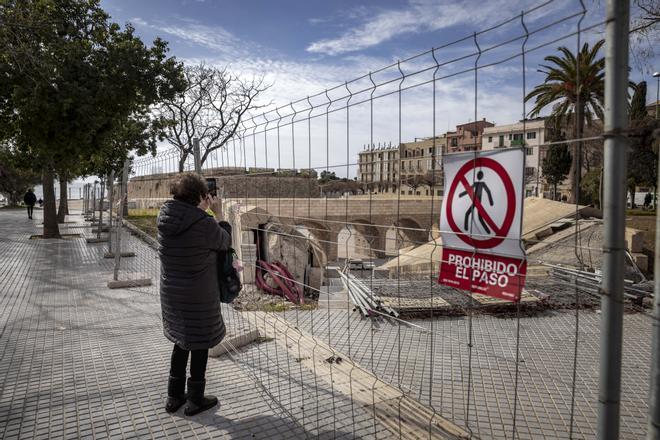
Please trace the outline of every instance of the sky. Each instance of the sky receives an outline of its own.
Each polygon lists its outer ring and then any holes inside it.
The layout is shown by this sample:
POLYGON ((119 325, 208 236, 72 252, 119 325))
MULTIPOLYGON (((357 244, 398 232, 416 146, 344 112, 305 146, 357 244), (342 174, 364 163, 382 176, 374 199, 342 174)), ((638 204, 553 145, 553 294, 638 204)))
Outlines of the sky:
MULTIPOLYGON (((540 64, 562 44, 574 49, 578 43, 576 31, 581 26, 580 42, 594 42, 603 37, 603 2, 585 0, 586 12, 582 21, 580 1, 558 0, 546 2, 514 0, 466 1, 434 0, 327 1, 136 0, 102 0, 102 7, 120 24, 131 23, 146 43, 159 36, 169 42, 171 53, 186 64, 204 63, 224 67, 245 78, 262 76, 270 86, 260 103, 282 106, 330 89, 333 112, 326 123, 321 110, 328 104, 325 95, 310 100, 317 110, 310 112, 306 101, 279 110, 285 117, 281 122, 279 142, 272 122, 266 135, 260 134, 265 119, 254 114, 255 138, 247 138, 234 157, 232 146, 228 150, 226 160, 230 164, 287 168, 336 167, 351 175, 359 151, 368 143, 394 144, 442 133, 458 124, 484 118, 499 125, 516 122, 531 106, 523 103, 522 96, 541 81, 540 64), (377 86, 372 108, 369 98, 371 84, 368 77, 334 89, 348 81, 431 49, 437 50, 371 75, 377 86), (353 95, 349 112, 344 109, 348 91, 353 95), (406 77, 401 84, 399 66, 406 77), (431 81, 435 73, 435 96, 431 81), (437 70, 433 54, 441 65, 437 70), (521 57, 523 44, 528 53, 521 57), (480 67, 475 78, 475 63, 480 67), (524 40, 525 27, 530 36, 524 40), (399 96, 398 85, 405 89, 399 96)), ((634 81, 645 77, 635 68, 630 75, 634 81)), ((649 95, 655 96, 655 82, 650 82, 649 95)), ((273 113, 266 119, 273 121, 277 115, 273 113)))

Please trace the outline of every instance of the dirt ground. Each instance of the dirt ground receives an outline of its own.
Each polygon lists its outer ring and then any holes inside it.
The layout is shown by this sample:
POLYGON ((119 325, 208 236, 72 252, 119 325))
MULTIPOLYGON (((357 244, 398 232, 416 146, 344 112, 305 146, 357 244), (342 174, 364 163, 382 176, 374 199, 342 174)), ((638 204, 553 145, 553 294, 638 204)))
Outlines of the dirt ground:
POLYGON ((632 216, 627 216, 626 221, 626 226, 645 231, 645 236, 644 247, 652 252, 655 252, 656 217, 655 215, 636 215, 632 216))

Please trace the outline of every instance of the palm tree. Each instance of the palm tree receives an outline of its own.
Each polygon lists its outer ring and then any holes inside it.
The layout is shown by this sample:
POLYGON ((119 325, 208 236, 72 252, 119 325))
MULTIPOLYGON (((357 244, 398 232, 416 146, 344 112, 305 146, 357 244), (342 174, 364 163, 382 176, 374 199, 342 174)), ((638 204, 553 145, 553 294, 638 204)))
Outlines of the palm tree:
MULTIPOLYGON (((543 83, 537 86, 525 97, 525 101, 535 99, 533 109, 529 112, 529 117, 536 117, 549 105, 553 105, 550 120, 557 129, 573 125, 573 139, 578 139, 582 136, 585 123, 590 127, 595 117, 602 120, 603 116, 604 94, 604 71, 605 61, 603 57, 598 58, 598 53, 605 41, 601 40, 590 48, 588 43, 584 44, 576 57, 567 47, 559 47, 560 56, 553 55, 545 57, 546 65, 542 65, 546 77, 543 83)), ((578 179, 576 178, 582 169, 582 157, 578 152, 579 142, 571 142, 572 162, 569 177, 571 184, 571 192, 570 203, 576 202, 578 179)))

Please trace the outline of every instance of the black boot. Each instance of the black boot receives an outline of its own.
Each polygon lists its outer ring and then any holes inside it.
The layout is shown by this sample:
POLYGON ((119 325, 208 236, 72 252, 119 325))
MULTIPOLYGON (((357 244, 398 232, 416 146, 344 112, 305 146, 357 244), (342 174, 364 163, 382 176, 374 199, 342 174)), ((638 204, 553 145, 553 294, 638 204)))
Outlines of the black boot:
POLYGON ((186 416, 191 416, 197 414, 213 407, 218 403, 218 399, 214 396, 204 396, 205 380, 196 381, 191 378, 189 378, 187 382, 188 389, 187 398, 187 404, 183 411, 186 416))
POLYGON ((168 384, 168 396, 165 409, 169 413, 173 413, 177 411, 186 401, 185 390, 185 378, 178 378, 170 376, 168 384))

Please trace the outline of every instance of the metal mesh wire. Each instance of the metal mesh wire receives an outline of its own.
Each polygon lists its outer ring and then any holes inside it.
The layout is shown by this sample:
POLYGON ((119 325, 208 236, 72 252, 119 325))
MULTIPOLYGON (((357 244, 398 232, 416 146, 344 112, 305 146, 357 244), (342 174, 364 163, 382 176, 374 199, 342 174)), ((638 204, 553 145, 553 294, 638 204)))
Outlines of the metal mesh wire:
MULTIPOLYGON (((485 29, 376 70, 319 93, 248 118, 231 142, 203 153, 202 175, 217 178, 226 218, 234 225, 234 245, 244 267, 244 290, 234 305, 223 305, 223 313, 232 332, 259 331, 260 339, 248 348, 230 347, 228 355, 249 372, 268 399, 313 437, 326 433, 363 438, 424 438, 447 437, 500 438, 582 438, 594 436, 597 395, 598 325, 600 247, 596 245, 600 220, 583 220, 583 207, 576 205, 566 215, 565 237, 549 242, 537 232, 548 224, 523 232, 530 270, 523 299, 512 305, 436 284, 442 249, 438 238, 442 187, 442 158, 452 146, 441 147, 439 134, 449 115, 443 112, 444 83, 460 79, 466 103, 474 106, 473 123, 493 109, 484 91, 501 66, 519 74, 520 111, 527 115, 528 68, 560 44, 573 45, 601 30, 605 22, 581 3, 548 1, 485 29), (427 147, 413 161, 430 161, 432 173, 422 195, 403 178, 406 157, 386 159, 381 162, 395 177, 387 182, 389 194, 375 194, 378 182, 353 179, 370 174, 357 159, 361 151, 391 153, 409 138, 420 118, 431 133, 427 147), (283 296, 270 296, 255 285, 258 274, 268 272, 263 260, 282 261, 289 273, 280 280, 305 293, 303 302, 295 304, 283 296), (378 138, 393 140, 395 149, 375 147, 378 138), (360 300, 380 305, 368 313, 361 312, 360 300), (367 299, 351 296, 358 285, 369 293, 367 299), (333 171, 339 180, 322 180, 333 171), (412 248, 427 247, 424 253, 410 252, 412 248)), ((109 269, 118 269, 117 280, 136 281, 135 289, 157 296, 160 271, 153 223, 159 207, 168 197, 168 182, 181 171, 195 171, 192 145, 185 151, 174 149, 132 161, 127 185, 118 176, 106 177, 112 191, 86 186, 83 209, 93 223, 102 217, 113 225, 110 252, 126 252, 119 265, 110 257, 102 263, 109 269), (117 203, 125 193, 128 219, 122 222, 117 203), (98 202, 112 193, 110 209, 98 202), (136 286, 146 278, 151 285, 136 286)), ((640 438, 645 420, 651 322, 644 300, 651 294, 641 278, 628 283, 623 401, 622 433, 625 438, 640 438)), ((601 136, 579 133, 568 144, 601 143, 601 136)), ((536 146, 539 150, 552 144, 547 141, 536 146)), ((631 263, 631 278, 639 276, 631 263)), ((523 135, 528 131, 523 118, 523 135)))

